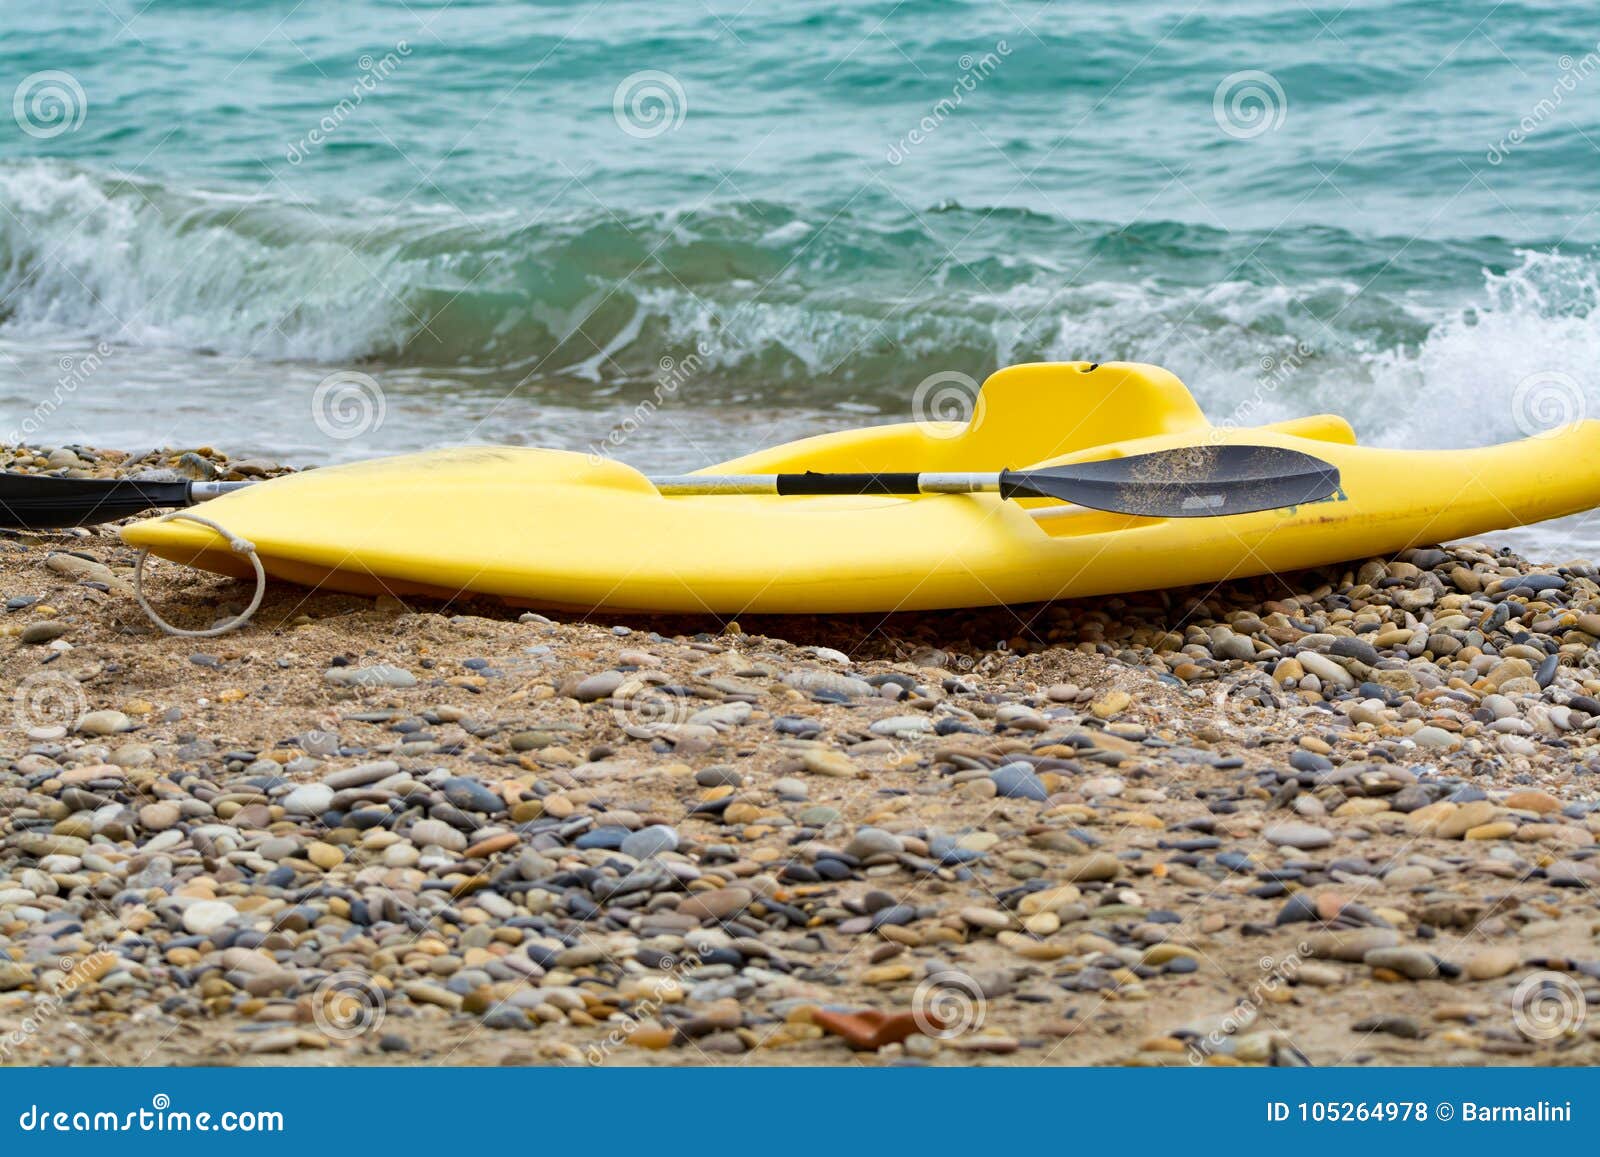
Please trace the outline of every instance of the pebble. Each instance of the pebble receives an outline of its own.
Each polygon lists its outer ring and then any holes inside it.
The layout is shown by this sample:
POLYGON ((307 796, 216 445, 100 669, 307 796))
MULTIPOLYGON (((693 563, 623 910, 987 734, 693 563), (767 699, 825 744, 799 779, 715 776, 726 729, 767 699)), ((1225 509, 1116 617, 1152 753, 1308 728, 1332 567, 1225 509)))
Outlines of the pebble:
POLYGON ((92 736, 104 736, 129 731, 134 727, 132 720, 123 712, 112 710, 99 710, 85 713, 78 719, 76 729, 79 733, 92 736))
POLYGON ((873 1009, 852 1013, 818 1009, 812 1013, 812 1021, 827 1032, 841 1037, 854 1048, 864 1050, 879 1050, 904 1041, 913 1034, 922 1033, 925 1020, 935 1017, 937 1012, 920 1017, 913 1010, 888 1013, 873 1009))
MULTIPOLYGON (((1255 1022, 1221 1034, 1212 1064, 1337 1064, 1371 1031, 1407 1038, 1406 1060, 1467 1065, 1542 1047, 1514 1034, 1505 1003, 1522 969, 1600 976, 1583 898, 1600 883, 1592 768, 1600 766, 1600 572, 1584 561, 1562 565, 1558 585, 1508 583, 1529 568, 1510 554, 1456 545, 1217 588, 1181 606, 1148 594, 1051 605, 1024 632, 1001 610, 907 617, 866 638, 828 617, 783 623, 784 638, 663 621, 630 626, 383 601, 351 619, 346 596, 310 593, 277 634, 221 639, 204 655, 115 631, 127 557, 92 534, 46 556, 19 537, 9 632, 70 616, 72 644, 17 652, 16 662, 68 674, 97 699, 87 728, 44 718, 0 741, 7 825, 0 828, 0 989, 32 997, 58 957, 112 946, 91 996, 64 1003, 25 1060, 68 1055, 67 1026, 83 1022, 119 1064, 150 1014, 206 1029, 173 1037, 203 1060, 325 1047, 348 1059, 394 1051, 484 1061, 578 1062, 627 1024, 629 1045, 683 1064, 731 1058, 848 1064, 847 1043, 892 1064, 969 1061, 980 1053, 1040 1063, 1072 1036, 1095 1063, 1183 1063, 1193 1036, 1146 1025, 1149 1010, 1209 999, 1206 978, 1282 973, 1255 1022), (389 1033, 330 1041, 309 1017, 317 983, 339 971, 370 977, 386 1003, 389 1033), (924 984, 978 994, 986 1024, 941 1039, 916 1030, 924 984), (648 727, 622 705, 640 687, 679 708, 648 727)), ((150 575, 175 600, 178 571, 150 575)))
POLYGON ((1432 979, 1440 975, 1438 963, 1430 954, 1417 948, 1397 946, 1373 948, 1364 954, 1363 963, 1374 969, 1385 969, 1413 980, 1432 979))
POLYGON ((1508 974, 1520 966, 1522 957, 1520 951, 1512 945, 1498 945, 1482 949, 1475 953, 1468 959, 1465 969, 1467 976, 1474 980, 1486 980, 1495 979, 1508 974))
POLYGON ((1334 840, 1333 834, 1325 828, 1309 824, 1293 823, 1273 825, 1264 830, 1263 835, 1268 842, 1278 846, 1285 846, 1303 850, 1315 849, 1329 846, 1334 840))
POLYGON ((673 827, 662 824, 655 824, 630 833, 622 839, 619 850, 624 854, 639 860, 649 859, 664 853, 677 850, 679 843, 679 835, 673 827))
POLYGON ((863 827, 857 831, 845 849, 846 853, 859 859, 866 859, 880 855, 898 855, 903 849, 903 843, 900 838, 884 830, 872 827, 863 827))
POLYGON ((331 808, 335 793, 333 788, 323 783, 313 783, 298 786, 281 798, 280 802, 286 812, 296 815, 311 816, 318 816, 331 808))
POLYGON ((323 777, 322 784, 336 792, 369 785, 387 778, 400 770, 399 764, 393 761, 381 760, 329 773, 323 777))
POLYGON ((452 777, 444 781, 443 789, 446 799, 453 805, 463 811, 487 814, 494 814, 505 810, 505 802, 501 797, 476 780, 463 777, 452 777))
POLYGON ((1461 745, 1459 737, 1444 729, 1432 725, 1421 727, 1412 734, 1411 739, 1417 746, 1430 749, 1450 749, 1461 745))
POLYGON ((170 801, 163 801, 142 806, 138 813, 139 824, 145 830, 151 832, 161 832, 177 826, 181 818, 181 811, 178 804, 170 801))
POLYGON ((343 863, 345 858, 343 851, 337 847, 321 841, 314 841, 307 846, 305 851, 306 857, 318 867, 325 871, 329 871, 343 863))
POLYGON ((827 748, 810 748, 802 754, 801 760, 805 770, 813 774, 836 778, 852 778, 859 774, 861 770, 856 763, 843 753, 827 748))
POLYGON ((1361 1019, 1352 1026, 1352 1030, 1359 1033, 1391 1035, 1406 1039, 1418 1039, 1423 1033, 1415 1019, 1401 1015, 1377 1015, 1361 1019))
POLYGON ((1004 797, 1043 801, 1049 799, 1049 793, 1030 765, 1023 763, 1009 763, 995 769, 990 776, 998 794, 1004 797))
POLYGON ((1308 954, 1313 957, 1362 964, 1369 952, 1399 947, 1401 935, 1394 929, 1373 927, 1344 931, 1309 933, 1303 938, 1308 954))
POLYGON ((201 900, 190 904, 184 908, 182 918, 183 928, 196 935, 207 936, 217 931, 238 917, 238 911, 231 905, 219 900, 201 900))
POLYGON ((70 628, 65 623, 53 620, 44 620, 31 623, 24 627, 19 636, 20 642, 27 645, 38 645, 50 642, 67 634, 70 628))
POLYGON ((591 702, 609 698, 621 685, 624 679, 623 673, 619 671, 605 671, 582 678, 571 685, 569 689, 564 688, 564 693, 582 702, 591 702))
POLYGON ((377 664, 363 667, 331 667, 325 673, 326 681, 337 686, 364 689, 393 688, 406 688, 415 686, 418 681, 415 675, 401 668, 386 664, 377 664))
POLYGON ((1455 839, 1463 837, 1471 830, 1489 822, 1497 812, 1496 805, 1486 800, 1478 800, 1459 805, 1453 812, 1442 817, 1433 831, 1435 835, 1443 839, 1455 839))
POLYGON ((410 830, 409 836, 413 844, 419 847, 434 846, 450 852, 460 852, 465 850, 468 845, 466 835, 443 821, 432 819, 417 821, 410 830))
POLYGON ((753 901, 753 893, 745 887, 726 887, 692 893, 678 905, 677 913, 699 920, 720 920, 729 918, 744 910, 753 901))
POLYGON ((1307 672, 1322 681, 1340 688, 1353 688, 1356 684, 1355 678, 1342 666, 1326 656, 1313 651, 1303 650, 1296 657, 1307 672))
POLYGON ((1062 862, 1057 872, 1058 877, 1063 880, 1075 882, 1104 881, 1114 879, 1121 874, 1122 868, 1121 862, 1114 856, 1106 853, 1093 853, 1082 857, 1072 858, 1062 862))
POLYGON ((793 671, 783 676, 782 682, 791 687, 814 694, 820 692, 848 698, 857 698, 876 694, 876 689, 865 680, 825 670, 808 668, 793 671))

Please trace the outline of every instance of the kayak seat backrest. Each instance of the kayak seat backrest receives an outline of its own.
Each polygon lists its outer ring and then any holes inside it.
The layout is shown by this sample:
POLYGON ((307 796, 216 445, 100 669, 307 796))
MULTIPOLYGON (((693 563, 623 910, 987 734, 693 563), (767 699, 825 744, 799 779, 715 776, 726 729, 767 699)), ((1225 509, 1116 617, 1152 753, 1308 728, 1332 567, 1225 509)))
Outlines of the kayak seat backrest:
POLYGON ((1207 428, 1207 419, 1184 384, 1176 376, 1159 367, 1135 363, 1030 363, 1007 367, 991 375, 983 385, 973 422, 961 440, 963 457, 999 466, 1025 465, 1110 443, 1207 428))
POLYGON ((908 410, 920 420, 826 434, 746 456, 710 469, 715 473, 818 471, 886 471, 993 470, 1023 466, 1107 443, 1207 428, 1207 420, 1183 383, 1168 371, 1144 363, 1023 363, 994 372, 983 384, 974 401, 968 379, 953 374, 932 376, 908 400, 908 410))

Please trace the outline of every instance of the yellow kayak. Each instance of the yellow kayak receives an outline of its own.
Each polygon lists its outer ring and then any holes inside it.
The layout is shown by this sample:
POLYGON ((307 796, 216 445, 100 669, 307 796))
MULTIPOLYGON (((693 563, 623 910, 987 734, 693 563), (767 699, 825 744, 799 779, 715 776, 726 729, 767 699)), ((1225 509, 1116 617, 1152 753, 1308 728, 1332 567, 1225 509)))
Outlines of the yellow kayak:
MULTIPOLYGON (((203 515, 253 544, 269 575, 300 584, 369 595, 480 593, 549 608, 732 614, 874 612, 1006 604, 1211 582, 1382 554, 1566 515, 1600 504, 1600 421, 1586 421, 1528 440, 1459 452, 1361 448, 1343 418, 1321 415, 1252 428, 1213 427, 1179 379, 1162 369, 1133 363, 1015 365, 988 378, 968 423, 918 422, 877 426, 807 438, 708 468, 704 474, 762 474, 806 471, 986 471, 1087 461, 1192 445, 1238 443, 1299 449, 1339 468, 1342 488, 1328 499, 1304 506, 1226 517, 1167 519, 1103 513, 1048 500, 1007 501, 994 494, 802 496, 664 496, 638 471, 611 459, 554 450, 488 447, 420 453, 288 475, 205 503, 203 515)), ((122 529, 124 540, 167 559, 246 578, 251 565, 210 528, 153 518, 122 529)))

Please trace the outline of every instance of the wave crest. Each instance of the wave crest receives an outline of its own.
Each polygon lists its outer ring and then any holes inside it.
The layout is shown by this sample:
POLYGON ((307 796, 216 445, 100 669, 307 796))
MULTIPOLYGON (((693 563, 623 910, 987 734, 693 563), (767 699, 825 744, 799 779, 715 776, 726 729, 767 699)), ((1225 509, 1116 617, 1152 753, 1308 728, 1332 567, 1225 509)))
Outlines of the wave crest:
POLYGON ((1168 366, 1188 382, 1215 420, 1252 424, 1321 409, 1347 414, 1366 438, 1406 445, 1464 445, 1520 435, 1515 385, 1536 371, 1572 378, 1591 413, 1600 413, 1600 266, 1592 254, 1518 251, 1499 243, 1371 240, 1326 227, 1248 237, 1175 221, 1116 226, 949 204, 919 219, 882 207, 807 215, 796 208, 757 201, 622 217, 593 209, 528 221, 514 212, 476 215, 379 204, 330 206, 190 190, 31 162, 0 173, 0 336, 21 342, 87 337, 123 345, 345 367, 366 362, 435 369, 457 389, 465 378, 579 404, 646 396, 671 358, 676 397, 694 407, 783 406, 905 414, 913 384, 941 372, 981 378, 1002 364, 1043 358, 1150 361, 1168 366))

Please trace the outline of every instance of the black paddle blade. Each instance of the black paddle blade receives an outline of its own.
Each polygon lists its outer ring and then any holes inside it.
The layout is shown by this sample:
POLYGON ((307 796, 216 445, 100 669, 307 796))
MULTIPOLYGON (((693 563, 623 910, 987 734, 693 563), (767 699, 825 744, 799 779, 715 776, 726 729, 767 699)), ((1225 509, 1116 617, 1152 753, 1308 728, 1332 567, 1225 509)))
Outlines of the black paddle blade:
POLYGON ((1242 445, 1198 445, 1115 459, 1021 471, 1003 471, 1000 492, 1005 498, 1030 497, 1052 498, 1103 511, 1164 518, 1215 517, 1288 507, 1321 500, 1338 490, 1340 480, 1336 466, 1301 452, 1273 447, 1242 445))
POLYGON ((168 482, 125 479, 80 479, 7 473, 0 473, 0 527, 12 529, 49 529, 96 524, 124 518, 152 508, 186 506, 190 501, 190 483, 186 481, 168 482))

